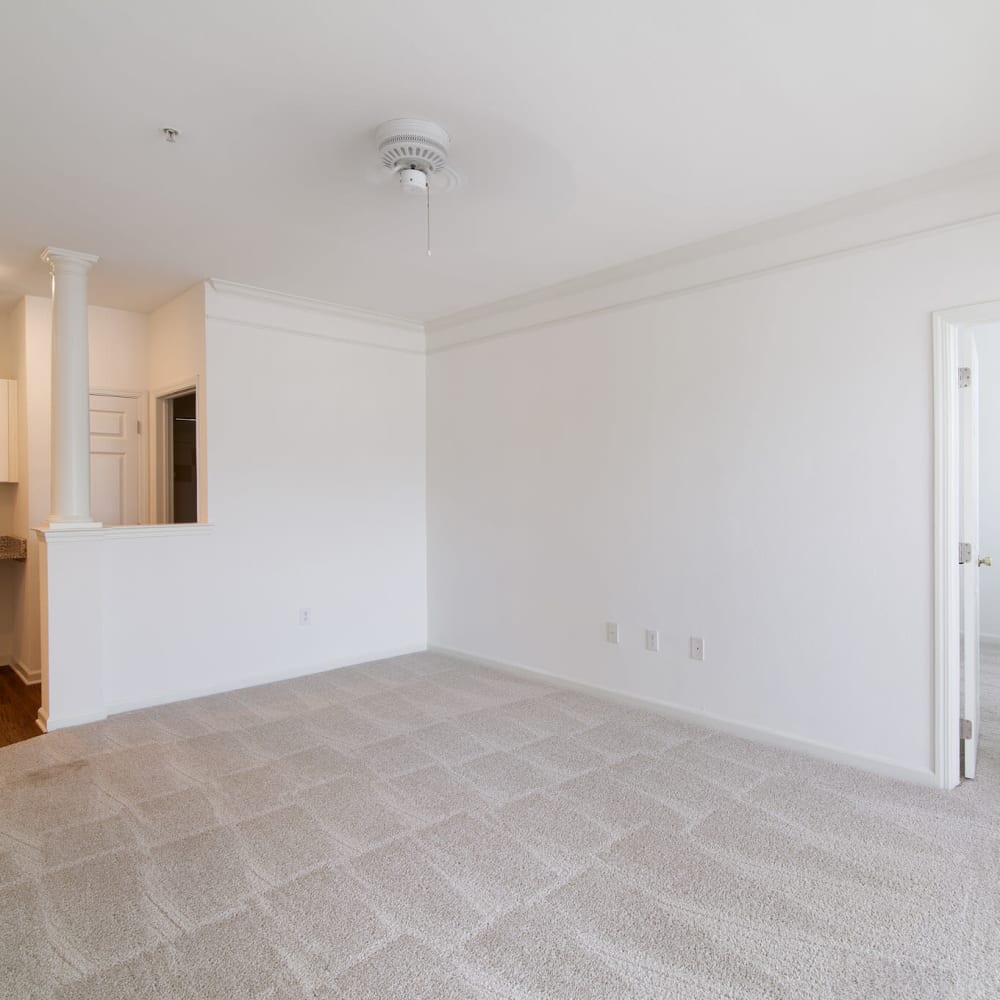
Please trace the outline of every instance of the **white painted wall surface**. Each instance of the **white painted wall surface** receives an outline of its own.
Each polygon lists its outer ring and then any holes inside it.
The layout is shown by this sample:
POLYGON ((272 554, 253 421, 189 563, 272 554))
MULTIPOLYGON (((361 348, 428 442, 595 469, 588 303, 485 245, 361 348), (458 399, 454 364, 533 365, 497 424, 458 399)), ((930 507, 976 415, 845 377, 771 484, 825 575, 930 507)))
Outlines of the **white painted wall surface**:
POLYGON ((1000 220, 895 242, 566 321, 541 326, 436 353, 428 358, 429 635, 431 643, 692 710, 820 745, 926 781, 932 766, 932 310, 1000 297, 1000 220), (705 637, 706 662, 688 659, 688 638, 705 637), (621 646, 603 641, 608 619, 622 624, 621 646), (660 653, 643 649, 644 628, 660 630, 660 653))
POLYGON ((199 283, 156 310, 149 316, 148 385, 151 390, 172 386, 176 383, 203 372, 205 363, 205 286, 199 283))
POLYGON ((146 391, 148 377, 148 317, 144 314, 109 308, 91 306, 88 310, 88 330, 91 386, 129 391, 146 391))
MULTIPOLYGON (((401 333, 394 348, 372 346, 370 324, 329 316, 316 327, 316 315, 285 306, 266 328, 256 325, 244 302, 210 292, 205 364, 212 380, 208 401, 210 503, 213 525, 107 530, 92 556, 94 579, 100 580, 100 649, 83 668, 102 678, 105 706, 111 712, 328 668, 426 647, 426 525, 425 362, 420 338, 401 333), (311 608, 312 625, 299 626, 299 609, 311 608)), ((78 544, 60 537, 48 542, 52 552, 78 544)), ((61 558, 78 575, 82 556, 61 558)), ((51 720, 56 727, 78 721, 69 714, 51 720)), ((62 617, 75 628, 87 628, 67 610, 62 617)), ((91 635, 77 645, 93 649, 91 635)))
POLYGON ((147 383, 151 403, 149 444, 150 450, 148 495, 152 499, 151 520, 155 520, 156 474, 156 445, 159 438, 155 424, 156 414, 155 397, 175 389, 183 383, 197 385, 197 464, 199 521, 208 521, 207 408, 208 387, 206 378, 205 339, 205 284, 199 283, 156 310, 149 316, 148 360, 147 383))
POLYGON ((993 556, 993 567, 980 569, 980 634, 1000 643, 1000 325, 992 325, 976 331, 975 337, 979 360, 980 383, 979 390, 980 426, 980 554, 993 556))

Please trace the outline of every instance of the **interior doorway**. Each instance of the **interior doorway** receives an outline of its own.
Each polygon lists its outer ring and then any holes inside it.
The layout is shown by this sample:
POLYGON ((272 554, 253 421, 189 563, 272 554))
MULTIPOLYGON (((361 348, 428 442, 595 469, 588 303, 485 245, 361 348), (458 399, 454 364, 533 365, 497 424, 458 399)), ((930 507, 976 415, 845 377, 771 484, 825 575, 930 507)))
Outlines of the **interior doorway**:
POLYGON ((157 512, 160 523, 172 524, 193 523, 198 522, 198 475, 197 471, 198 405, 196 386, 188 386, 157 397, 158 457, 156 474, 157 486, 157 512))
POLYGON ((991 629, 1000 629, 1000 584, 992 568, 992 552, 1000 547, 1000 440, 995 429, 1000 426, 1000 302, 948 310, 934 316, 935 404, 935 771, 941 787, 954 787, 963 779, 974 779, 982 766, 1000 770, 1000 636, 991 629))
POLYGON ((1000 321, 974 326, 969 336, 973 364, 969 411, 970 429, 961 436, 974 453, 973 475, 962 478, 969 498, 963 498, 963 510, 969 509, 976 522, 970 526, 972 560, 969 565, 970 591, 963 602, 972 606, 966 617, 975 618, 975 653, 978 659, 978 746, 973 745, 974 759, 963 761, 965 777, 974 777, 978 766, 1000 771, 1000 574, 1000 566, 994 566, 994 560, 1000 556, 1000 387, 1000 321))

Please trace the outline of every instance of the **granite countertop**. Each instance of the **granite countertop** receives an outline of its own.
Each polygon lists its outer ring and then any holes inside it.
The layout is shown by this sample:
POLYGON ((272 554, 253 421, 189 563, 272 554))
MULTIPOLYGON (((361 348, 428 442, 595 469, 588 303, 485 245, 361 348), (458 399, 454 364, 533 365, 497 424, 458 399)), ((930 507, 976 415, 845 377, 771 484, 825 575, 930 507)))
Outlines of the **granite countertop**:
POLYGON ((27 543, 25 539, 15 537, 6 535, 0 535, 0 561, 6 560, 25 561, 27 554, 27 543))

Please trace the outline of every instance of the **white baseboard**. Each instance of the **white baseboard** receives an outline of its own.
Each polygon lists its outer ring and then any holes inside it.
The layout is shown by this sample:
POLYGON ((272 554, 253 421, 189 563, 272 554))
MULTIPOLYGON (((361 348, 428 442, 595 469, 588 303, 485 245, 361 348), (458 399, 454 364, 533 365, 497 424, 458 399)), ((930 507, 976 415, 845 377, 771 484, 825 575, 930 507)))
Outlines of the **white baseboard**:
POLYGON ((679 720, 689 722, 769 745, 800 752, 811 756, 893 778, 931 787, 938 787, 937 777, 931 769, 915 769, 880 757, 859 754, 776 730, 652 699, 642 698, 597 685, 572 680, 536 668, 488 658, 468 651, 431 644, 429 651, 451 656, 508 672, 543 679, 552 685, 603 697, 623 704, 649 709, 679 720))
POLYGON ((243 678, 235 683, 207 684, 180 689, 162 690, 140 698, 124 699, 109 703, 106 710, 109 716, 164 704, 239 690, 341 668, 414 653, 427 651, 426 643, 338 659, 298 669, 270 671, 243 678))
POLYGON ((33 685, 41 683, 42 678, 40 669, 32 670, 11 656, 9 663, 16 676, 26 685, 33 685))
POLYGON ((44 707, 39 710, 36 724, 42 733, 48 733, 63 729, 95 722, 102 721, 107 718, 107 714, 95 713, 78 716, 67 716, 50 718, 44 707))

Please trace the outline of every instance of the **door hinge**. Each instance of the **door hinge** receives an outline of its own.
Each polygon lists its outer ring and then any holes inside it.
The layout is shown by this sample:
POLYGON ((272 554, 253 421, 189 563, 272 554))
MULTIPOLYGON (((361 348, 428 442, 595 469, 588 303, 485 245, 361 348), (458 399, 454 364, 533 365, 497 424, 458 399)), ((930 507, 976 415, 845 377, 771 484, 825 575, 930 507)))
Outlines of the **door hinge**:
POLYGON ((965 719, 960 719, 960 739, 966 740, 972 738, 972 724, 971 720, 965 719))
POLYGON ((971 386, 972 371, 970 367, 959 367, 958 372, 958 384, 960 388, 967 388, 971 386))
POLYGON ((142 431, 142 425, 141 421, 137 421, 137 434, 141 435, 142 431))
POLYGON ((959 564, 961 565, 971 562, 972 558, 972 552, 971 543, 959 542, 959 564))

